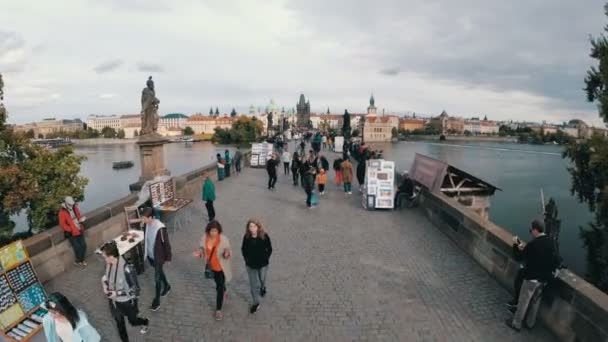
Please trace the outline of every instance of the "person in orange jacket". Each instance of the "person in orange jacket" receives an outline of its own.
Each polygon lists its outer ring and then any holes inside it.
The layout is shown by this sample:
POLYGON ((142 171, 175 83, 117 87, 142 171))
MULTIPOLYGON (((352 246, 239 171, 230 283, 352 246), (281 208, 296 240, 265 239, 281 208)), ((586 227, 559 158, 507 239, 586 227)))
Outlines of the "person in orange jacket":
POLYGON ((86 253, 86 242, 84 236, 84 228, 82 225, 86 217, 81 216, 78 206, 71 196, 66 196, 58 212, 59 225, 63 229, 65 238, 68 239, 74 251, 75 257, 75 265, 86 268, 87 264, 84 260, 86 253))
POLYGON ((324 192, 326 181, 327 183, 327 176, 324 168, 321 168, 319 173, 317 176, 317 181, 319 193, 323 196, 325 192, 324 192))

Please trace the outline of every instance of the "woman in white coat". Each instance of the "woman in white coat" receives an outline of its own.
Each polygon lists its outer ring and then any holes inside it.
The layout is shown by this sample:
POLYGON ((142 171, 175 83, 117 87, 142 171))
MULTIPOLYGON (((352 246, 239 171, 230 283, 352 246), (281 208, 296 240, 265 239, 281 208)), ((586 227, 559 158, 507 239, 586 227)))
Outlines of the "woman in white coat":
POLYGON ((204 259, 206 267, 205 272, 206 277, 214 279, 217 293, 216 298, 216 311, 215 316, 216 320, 222 320, 223 316, 222 309, 227 289, 226 284, 229 283, 232 277, 231 262, 231 251, 229 239, 222 233, 222 226, 218 221, 213 220, 205 227, 205 233, 200 242, 199 250, 195 251, 194 255, 204 259))

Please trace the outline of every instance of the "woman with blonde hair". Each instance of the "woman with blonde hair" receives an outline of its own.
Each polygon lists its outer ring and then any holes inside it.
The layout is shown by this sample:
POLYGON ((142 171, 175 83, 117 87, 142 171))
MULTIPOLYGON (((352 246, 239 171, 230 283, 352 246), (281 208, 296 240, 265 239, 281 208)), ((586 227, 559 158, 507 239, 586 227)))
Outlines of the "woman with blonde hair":
POLYGON ((214 220, 209 222, 205 229, 205 233, 200 243, 200 249, 194 252, 194 256, 205 259, 205 277, 214 279, 216 286, 217 293, 216 298, 216 312, 215 317, 217 321, 222 320, 223 316, 222 309, 227 289, 226 284, 229 283, 232 277, 231 264, 231 249, 229 240, 222 232, 222 226, 218 221, 214 220))
POLYGON ((253 302, 250 308, 250 313, 255 313, 258 309, 260 305, 260 296, 263 297, 266 295, 266 276, 269 263, 269 259, 272 253, 272 247, 270 238, 259 221, 251 218, 246 225, 246 229, 241 248, 242 254, 245 260, 253 302))

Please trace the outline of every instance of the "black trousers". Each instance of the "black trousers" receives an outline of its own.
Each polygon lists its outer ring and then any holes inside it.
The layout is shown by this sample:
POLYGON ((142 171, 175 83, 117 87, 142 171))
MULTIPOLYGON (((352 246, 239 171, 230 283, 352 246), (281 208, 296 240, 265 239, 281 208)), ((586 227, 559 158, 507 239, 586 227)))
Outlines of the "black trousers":
POLYGON ((298 169, 292 169, 293 185, 296 186, 298 185, 298 169))
POLYGON ((226 286, 225 275, 223 271, 218 272, 214 271, 213 270, 214 280, 216 284, 216 310, 218 311, 222 310, 224 298, 224 295, 226 290, 226 286))
POLYGON ((524 278, 523 276, 524 272, 522 271, 525 269, 521 268, 520 268, 517 273, 516 277, 514 281, 514 287, 515 293, 514 300, 517 302, 519 299, 519 297, 524 278))
POLYGON ((290 171, 289 163, 287 162, 282 163, 284 164, 284 174, 289 174, 289 169, 290 171))
POLYGON ((275 183, 276 185, 277 177, 276 172, 272 173, 269 173, 268 189, 274 189, 275 183))
POLYGON ((86 252, 86 242, 84 237, 82 234, 79 236, 72 236, 68 239, 74 251, 75 256, 75 260, 78 264, 84 261, 86 252))
POLYGON ((213 203, 213 201, 206 201, 205 204, 207 210, 209 221, 212 221, 215 217, 215 211, 213 203))
POLYGON ((318 184, 318 189, 320 193, 324 192, 325 186, 325 184, 318 184))
POLYGON ((307 207, 311 207, 311 201, 312 193, 312 189, 305 188, 306 194, 307 194, 307 198, 306 201, 307 207))
POLYGON ((236 172, 239 173, 241 172, 241 163, 239 159, 238 161, 234 161, 235 169, 236 172))
POLYGON ((137 299, 132 299, 131 301, 123 302, 115 302, 109 299, 109 302, 111 313, 117 324, 118 329, 120 337, 122 342, 128 342, 129 340, 124 317, 126 316, 129 322, 133 326, 140 326, 144 325, 147 326, 150 320, 139 317, 138 303, 137 299))
POLYGON ((155 295, 153 303, 159 303, 162 290, 170 287, 163 269, 163 265, 159 263, 154 262, 154 260, 148 257, 148 260, 151 266, 154 267, 155 275, 155 295))

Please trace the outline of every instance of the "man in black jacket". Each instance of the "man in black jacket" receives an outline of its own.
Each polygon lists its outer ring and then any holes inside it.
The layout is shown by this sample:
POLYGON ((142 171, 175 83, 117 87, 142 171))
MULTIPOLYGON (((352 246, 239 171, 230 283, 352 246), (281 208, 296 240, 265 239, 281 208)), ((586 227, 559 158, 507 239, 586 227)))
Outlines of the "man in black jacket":
POLYGON ((512 319, 507 320, 506 324, 514 330, 519 331, 522 325, 522 321, 526 318, 526 325, 530 328, 534 326, 540 302, 542 291, 547 282, 551 280, 556 267, 556 256, 554 244, 551 238, 544 233, 544 226, 540 221, 534 220, 531 224, 530 232, 534 239, 525 246, 516 236, 514 243, 514 257, 525 265, 521 271, 522 282, 518 297, 517 308, 512 319))
POLYGON ((268 160, 266 166, 269 177, 268 185, 268 189, 272 191, 273 190, 274 190, 277 179, 277 167, 279 163, 277 159, 277 155, 273 153, 271 159, 268 160))

